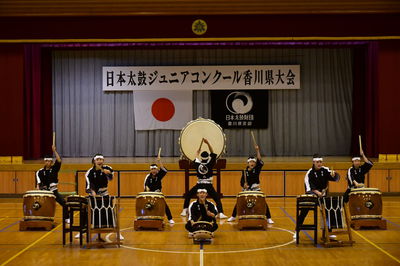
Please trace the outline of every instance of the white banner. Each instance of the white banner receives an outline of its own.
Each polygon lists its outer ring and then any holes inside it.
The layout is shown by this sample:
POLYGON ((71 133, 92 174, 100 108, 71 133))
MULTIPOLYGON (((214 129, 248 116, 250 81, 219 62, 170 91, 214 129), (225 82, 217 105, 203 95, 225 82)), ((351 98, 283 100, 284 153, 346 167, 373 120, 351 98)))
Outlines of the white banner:
POLYGON ((300 89, 300 65, 239 65, 235 66, 231 65, 225 66, 131 66, 127 67, 103 66, 102 81, 104 91, 125 91, 148 90, 202 90, 227 89, 231 90, 238 89, 242 90, 249 89, 300 89))

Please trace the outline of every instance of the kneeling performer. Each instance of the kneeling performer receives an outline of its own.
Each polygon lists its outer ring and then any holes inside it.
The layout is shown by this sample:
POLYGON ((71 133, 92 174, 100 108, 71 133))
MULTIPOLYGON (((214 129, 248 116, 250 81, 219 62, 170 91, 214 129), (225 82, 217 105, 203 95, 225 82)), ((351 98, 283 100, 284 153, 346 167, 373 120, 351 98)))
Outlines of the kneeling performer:
POLYGON ((197 189, 197 195, 198 199, 190 204, 189 209, 189 216, 188 221, 184 227, 189 231, 189 236, 192 236, 195 229, 193 225, 197 222, 203 221, 212 224, 212 227, 208 229, 213 233, 218 227, 216 220, 217 210, 214 204, 206 199, 207 195, 207 189, 197 189))

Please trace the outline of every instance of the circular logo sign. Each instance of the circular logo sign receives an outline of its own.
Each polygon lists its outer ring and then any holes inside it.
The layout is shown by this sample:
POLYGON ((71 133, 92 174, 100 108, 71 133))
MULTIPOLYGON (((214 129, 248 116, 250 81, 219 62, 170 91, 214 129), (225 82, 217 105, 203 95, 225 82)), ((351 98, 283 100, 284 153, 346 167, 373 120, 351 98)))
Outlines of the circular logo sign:
POLYGON ((192 31, 197 35, 203 35, 207 30, 207 25, 205 21, 200 19, 196 19, 192 24, 192 31))
POLYGON ((226 107, 231 113, 236 114, 245 114, 252 110, 253 105, 253 101, 252 98, 249 93, 245 92, 232 92, 227 96, 226 101, 226 107))

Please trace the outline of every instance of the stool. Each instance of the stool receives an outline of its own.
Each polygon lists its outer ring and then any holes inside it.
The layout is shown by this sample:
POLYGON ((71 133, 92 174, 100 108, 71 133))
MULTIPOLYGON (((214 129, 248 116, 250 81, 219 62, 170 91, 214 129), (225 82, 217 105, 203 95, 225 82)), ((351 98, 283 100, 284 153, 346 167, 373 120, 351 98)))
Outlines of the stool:
POLYGON ((296 212, 296 244, 299 244, 299 234, 300 230, 314 230, 314 245, 317 245, 318 220, 317 218, 318 208, 318 198, 314 195, 301 195, 297 197, 296 212), (300 224, 299 218, 301 212, 305 212, 306 216, 310 210, 314 212, 314 219, 312 224, 304 224, 305 217, 302 224, 300 224))
POLYGON ((88 232, 87 231, 87 203, 83 202, 84 201, 76 202, 68 202, 68 201, 65 203, 63 215, 67 214, 67 217, 63 217, 63 245, 67 244, 66 243, 66 238, 65 236, 68 232, 69 234, 70 243, 74 242, 73 241, 73 232, 79 232, 80 234, 80 245, 82 248, 83 242, 83 234, 88 232), (79 212, 79 223, 78 225, 74 225, 74 216, 75 212, 79 212), (70 219, 70 223, 68 228, 67 228, 65 220, 65 219, 69 218, 70 219))

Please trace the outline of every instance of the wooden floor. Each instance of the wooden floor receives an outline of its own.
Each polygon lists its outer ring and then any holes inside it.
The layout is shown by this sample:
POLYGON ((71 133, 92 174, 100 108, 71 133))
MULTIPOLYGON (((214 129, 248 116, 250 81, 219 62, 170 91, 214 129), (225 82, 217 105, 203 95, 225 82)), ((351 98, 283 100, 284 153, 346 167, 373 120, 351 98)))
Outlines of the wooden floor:
MULTIPOLYGON (((179 216, 182 207, 183 199, 174 199, 168 198, 167 202, 171 208, 176 224, 172 226, 167 225, 165 231, 133 231, 133 224, 135 205, 135 199, 121 199, 120 220, 123 235, 125 239, 122 248, 80 249, 76 239, 73 245, 62 246, 61 225, 49 232, 39 231, 19 232, 19 225, 22 215, 22 199, 0 199, 0 265, 89 265, 161 265, 313 265, 400 265, 400 197, 383 197, 383 213, 388 225, 387 230, 367 230, 353 231, 353 235, 356 242, 353 247, 327 248, 313 246, 312 233, 301 233, 300 243, 297 247, 292 238, 294 226, 295 212, 295 198, 269 198, 268 201, 275 224, 266 231, 238 231, 235 224, 221 220, 212 244, 206 245, 202 251, 199 245, 194 245, 184 229, 185 218, 179 216)), ((235 202, 235 198, 224 198, 223 203, 226 215, 230 215, 235 202)), ((57 205, 56 221, 60 223, 61 209, 57 205)))

